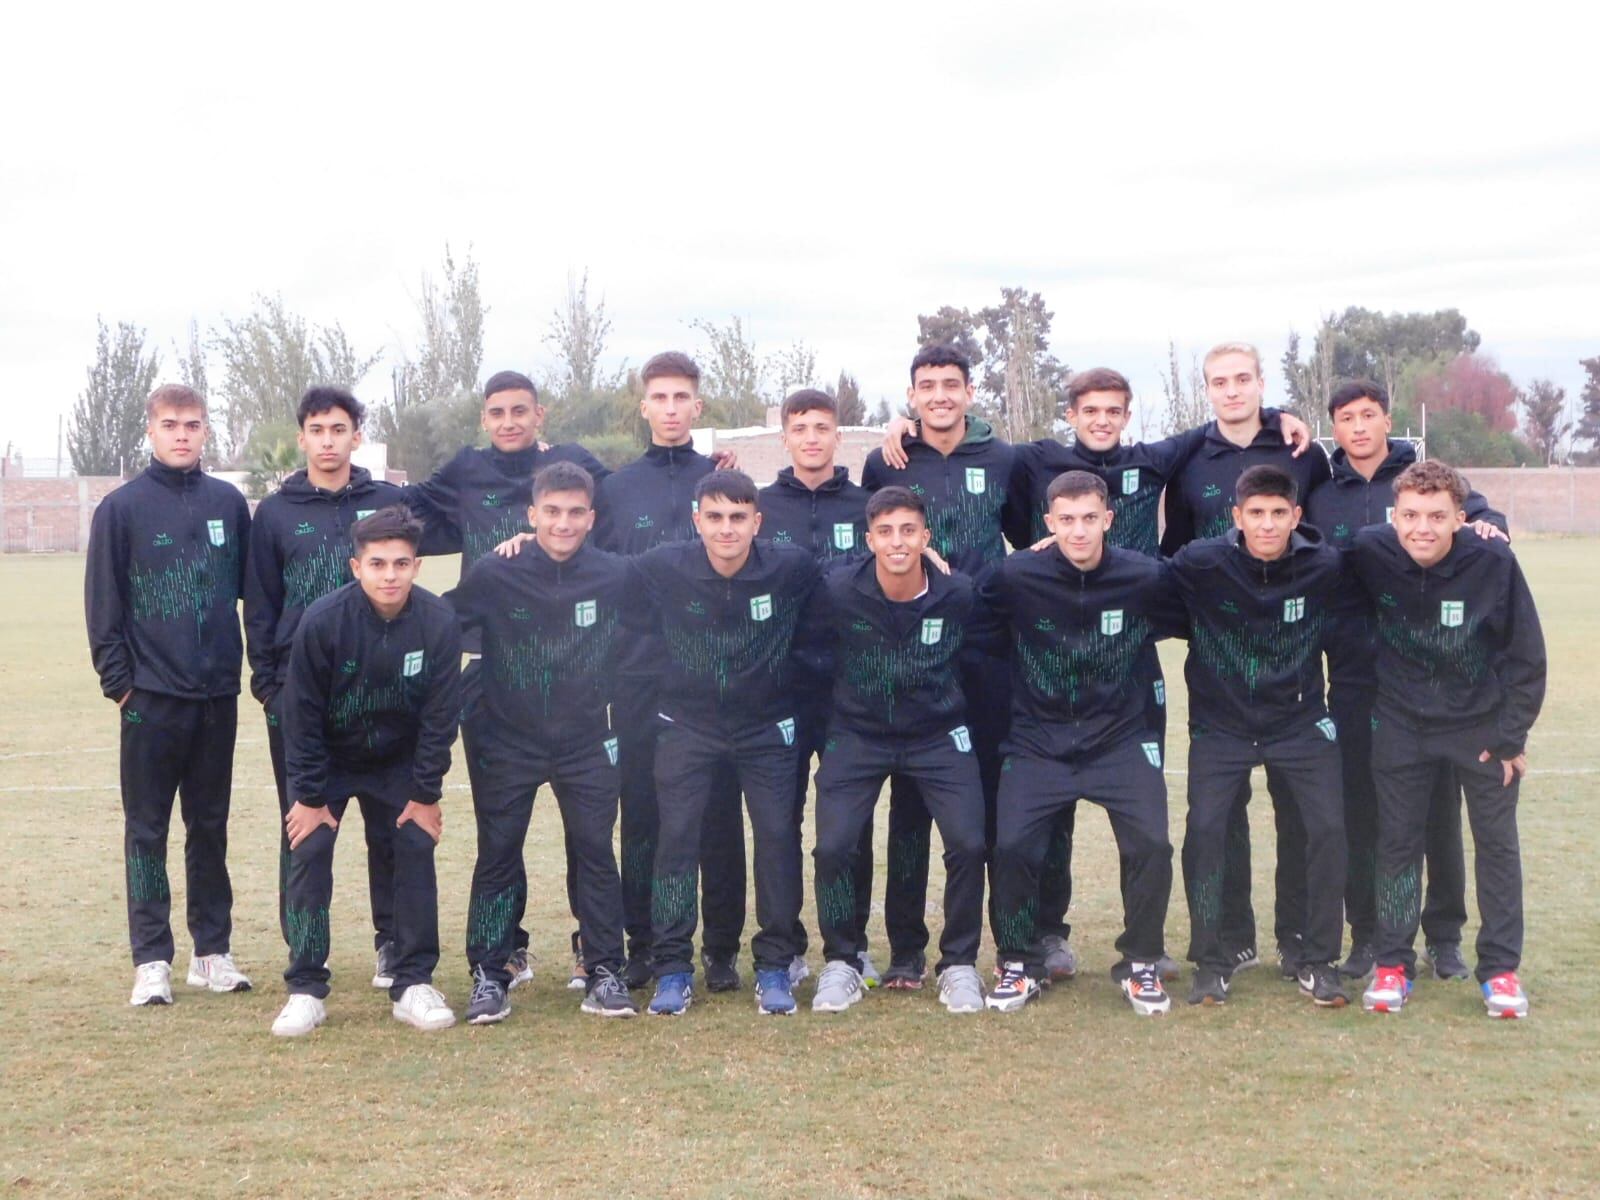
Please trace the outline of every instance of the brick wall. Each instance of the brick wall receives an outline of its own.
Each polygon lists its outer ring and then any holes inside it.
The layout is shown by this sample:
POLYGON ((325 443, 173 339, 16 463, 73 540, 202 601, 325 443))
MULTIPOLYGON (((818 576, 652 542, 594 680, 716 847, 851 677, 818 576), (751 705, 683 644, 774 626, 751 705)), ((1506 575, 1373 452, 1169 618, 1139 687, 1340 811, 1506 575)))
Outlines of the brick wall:
POLYGON ((98 502, 123 482, 119 477, 71 477, 63 479, 11 478, 0 479, 0 548, 7 552, 81 551, 86 548, 90 518, 98 502))
POLYGON ((1600 469, 1555 467, 1542 469, 1492 468, 1465 469, 1471 484, 1489 500, 1492 506, 1505 513, 1513 533, 1600 533, 1600 469))

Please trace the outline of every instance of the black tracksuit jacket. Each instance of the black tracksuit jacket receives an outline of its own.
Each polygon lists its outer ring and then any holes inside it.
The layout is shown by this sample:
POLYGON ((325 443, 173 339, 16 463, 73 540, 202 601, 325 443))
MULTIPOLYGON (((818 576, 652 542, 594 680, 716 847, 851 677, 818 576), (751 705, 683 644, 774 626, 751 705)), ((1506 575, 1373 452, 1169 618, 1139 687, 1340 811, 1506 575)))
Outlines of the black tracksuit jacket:
POLYGON ((629 561, 629 598, 625 618, 633 629, 650 634, 665 649, 660 666, 659 712, 671 720, 700 730, 723 731, 772 723, 795 715, 792 651, 798 622, 820 574, 810 551, 755 538, 746 562, 731 579, 717 574, 700 539, 657 547, 629 561))
POLYGON ((490 555, 476 562, 446 598, 455 607, 465 628, 481 630, 483 703, 493 720, 542 748, 559 749, 604 738, 624 605, 638 600, 628 593, 628 560, 585 543, 567 560, 557 563, 536 542, 525 545, 514 559, 490 555))
POLYGON ((774 483, 759 491, 759 508, 763 518, 760 536, 774 542, 794 544, 811 551, 819 562, 824 563, 840 555, 865 554, 865 507, 869 494, 865 489, 851 482, 846 467, 836 467, 832 478, 813 490, 795 478, 794 469, 782 469, 774 483))
POLYGON ((189 700, 238 695, 243 651, 237 606, 243 590, 250 524, 248 505, 239 490, 196 469, 180 471, 153 460, 144 472, 109 494, 97 507, 92 518, 85 576, 85 608, 92 661, 105 696, 117 700, 133 688, 189 700))
POLYGON ((252 521, 244 589, 244 622, 251 673, 251 694, 265 702, 281 688, 297 625, 309 604, 352 580, 349 562, 354 552, 349 532, 355 522, 376 511, 401 502, 403 488, 373 479, 366 469, 353 467, 347 485, 335 492, 310 485, 304 468, 289 475, 275 493, 260 501, 252 521))
POLYGON ((1212 728, 1248 740, 1271 740, 1326 717, 1321 653, 1337 618, 1359 610, 1363 602, 1355 583, 1342 573, 1341 556, 1312 529, 1303 525, 1292 534, 1287 554, 1268 563, 1248 553, 1239 532, 1187 544, 1167 565, 1188 613, 1190 646, 1185 666, 1191 728, 1212 728))
POLYGON ((1161 552, 1169 557, 1190 541, 1224 535, 1233 528, 1234 491, 1239 475, 1250 466, 1266 464, 1284 468, 1297 482, 1299 503, 1304 509, 1315 490, 1331 478, 1327 457, 1318 444, 1310 447, 1300 457, 1294 457, 1292 448, 1284 443, 1276 420, 1263 413, 1262 428, 1247 447, 1238 447, 1221 435, 1215 421, 1206 424, 1201 443, 1169 483, 1165 499, 1166 527, 1161 540, 1161 552))
POLYGON ((1155 639, 1185 633, 1186 613, 1160 562, 1137 551, 1106 546, 1099 564, 1087 572, 1076 567, 1057 549, 1019 551, 1007 558, 980 588, 980 601, 1006 622, 1012 666, 1010 743, 1017 749, 1040 757, 1061 758, 1108 749, 1146 730, 1144 691, 1135 676, 1155 639))
POLYGON ((593 455, 577 444, 559 444, 542 451, 536 446, 510 453, 494 447, 465 447, 424 482, 404 488, 403 500, 425 523, 428 531, 420 551, 424 554, 462 553, 462 571, 516 533, 528 532, 527 510, 531 502, 533 477, 544 467, 558 461, 573 462, 589 471, 597 484, 610 473, 593 455))
POLYGON ((285 683, 286 756, 290 800, 314 807, 326 806, 332 781, 379 770, 409 759, 411 766, 410 800, 429 804, 439 799, 458 725, 461 638, 456 610, 435 595, 414 586, 403 610, 392 620, 382 619, 357 582, 350 583, 311 604, 296 631, 285 683))
POLYGON ((1528 733, 1542 706, 1546 680, 1546 656, 1541 627, 1530 590, 1514 554, 1506 543, 1482 539, 1465 527, 1455 533, 1451 550, 1434 567, 1419 567, 1403 549, 1393 528, 1383 525, 1358 532, 1351 554, 1354 570, 1376 606, 1380 650, 1377 657, 1378 702, 1389 716, 1410 728, 1429 731, 1496 727, 1497 741, 1486 748, 1505 760, 1524 752, 1528 733))

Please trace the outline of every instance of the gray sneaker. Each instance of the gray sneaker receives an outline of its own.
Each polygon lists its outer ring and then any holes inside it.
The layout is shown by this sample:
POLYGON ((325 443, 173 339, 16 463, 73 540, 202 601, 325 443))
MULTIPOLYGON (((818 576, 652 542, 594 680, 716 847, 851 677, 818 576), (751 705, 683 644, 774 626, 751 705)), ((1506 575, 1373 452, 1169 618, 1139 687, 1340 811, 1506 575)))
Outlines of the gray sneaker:
POLYGON ((859 968, 864 986, 869 989, 878 988, 883 982, 882 977, 866 950, 858 954, 859 968))
POLYGON ((981 979, 975 967, 968 965, 959 965, 946 968, 938 977, 940 1002, 953 1014, 979 1013, 984 1010, 985 1000, 981 979))
POLYGON ((1077 972, 1077 958, 1074 950, 1068 943, 1066 938, 1056 935, 1047 935, 1040 939, 1044 954, 1044 966, 1048 979, 1055 981, 1073 978, 1077 972))
POLYGON ((484 968, 480 965, 474 972, 473 983, 466 1019, 469 1024, 478 1025, 497 1023, 506 1019, 512 1013, 506 988, 488 977, 484 968))
POLYGON ((582 1012, 603 1017, 630 1018, 638 1015, 638 1007, 631 999, 627 988, 618 976, 606 967, 596 967, 592 977, 586 977, 586 993, 579 1008, 582 1012))
POLYGON ((832 960, 826 964, 819 978, 813 1000, 812 1007, 814 1012, 843 1012, 861 1000, 864 993, 862 975, 845 960, 832 960))
POLYGON ((787 971, 791 989, 797 986, 811 975, 810 968, 803 955, 796 955, 791 959, 787 971))

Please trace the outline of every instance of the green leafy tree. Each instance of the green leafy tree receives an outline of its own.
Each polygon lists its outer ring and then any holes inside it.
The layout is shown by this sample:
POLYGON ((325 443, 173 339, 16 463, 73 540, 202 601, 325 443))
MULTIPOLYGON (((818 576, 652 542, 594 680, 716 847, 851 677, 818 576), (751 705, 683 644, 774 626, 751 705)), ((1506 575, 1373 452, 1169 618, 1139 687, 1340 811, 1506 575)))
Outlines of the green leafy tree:
POLYGON ((1527 444, 1510 432, 1495 430, 1479 413, 1458 409, 1443 409, 1436 415, 1430 413, 1427 430, 1426 448, 1428 456, 1458 467, 1502 467, 1539 465, 1534 452, 1527 444))
POLYGON ((1575 442, 1587 442, 1590 449, 1575 457, 1588 465, 1600 461, 1600 355, 1591 358, 1579 360, 1586 372, 1586 381, 1580 397, 1580 414, 1573 436, 1575 442))
POLYGON ((637 397, 625 364, 609 375, 601 366, 611 326, 603 298, 594 302, 588 297, 586 272, 577 282, 569 278, 565 306, 554 311, 544 339, 556 354, 556 371, 541 389, 548 415, 544 429, 547 441, 581 440, 593 451, 595 441, 612 436, 622 437, 636 455, 641 439, 637 397))
POLYGON ((1014 442, 1030 441, 1051 434, 1064 396, 1069 369, 1049 353, 1049 338, 1053 314, 1046 308, 1042 294, 1019 288, 1002 288, 1001 304, 983 308, 975 317, 984 330, 984 366, 979 387, 1006 436, 1014 442))
POLYGON ((1288 391, 1289 407, 1308 419, 1323 413, 1332 390, 1343 379, 1368 378, 1384 385, 1394 403, 1405 403, 1409 398, 1404 389, 1408 364, 1440 364, 1476 352, 1482 340, 1458 309, 1386 314, 1352 305, 1341 313, 1324 316, 1306 360, 1300 358, 1300 337, 1292 330, 1282 365, 1288 391))
POLYGON ((763 370, 754 341, 739 317, 732 317, 726 325, 718 325, 702 319, 691 322, 691 327, 701 332, 708 341, 709 350, 698 359, 702 372, 701 390, 707 416, 714 424, 736 427, 760 425, 764 420, 766 403, 763 394, 763 370))
POLYGON ((98 317, 95 361, 87 370, 87 386, 77 399, 68 433, 68 448, 74 472, 81 475, 122 475, 138 462, 145 437, 145 405, 159 372, 159 352, 146 349, 146 334, 142 328, 120 321, 114 333, 98 317))
POLYGON ((1191 353, 1190 362, 1187 371, 1182 370, 1175 343, 1169 339, 1167 368, 1162 377, 1166 416, 1165 434, 1170 436, 1202 425, 1213 419, 1204 379, 1204 374, 1198 357, 1191 353))
POLYGON ((1566 390, 1546 379, 1535 379, 1526 391, 1519 394, 1518 403, 1522 409, 1527 441, 1540 461, 1547 465, 1555 465, 1562 460, 1562 448, 1574 425, 1566 413, 1566 390))
POLYGON ((867 420, 866 406, 860 392, 859 384, 854 376, 841 369, 837 382, 824 389, 835 401, 839 411, 839 425, 844 426, 860 426, 865 424, 867 420))
POLYGON ((769 356, 766 365, 766 375, 772 382, 771 405, 781 405, 784 399, 795 391, 815 386, 816 358, 814 350, 801 341, 796 341, 788 348, 769 356))
POLYGON ((303 465, 303 459, 296 436, 297 426, 280 423, 257 425, 252 431, 244 456, 247 472, 247 492, 252 499, 260 499, 278 488, 287 477, 303 465))

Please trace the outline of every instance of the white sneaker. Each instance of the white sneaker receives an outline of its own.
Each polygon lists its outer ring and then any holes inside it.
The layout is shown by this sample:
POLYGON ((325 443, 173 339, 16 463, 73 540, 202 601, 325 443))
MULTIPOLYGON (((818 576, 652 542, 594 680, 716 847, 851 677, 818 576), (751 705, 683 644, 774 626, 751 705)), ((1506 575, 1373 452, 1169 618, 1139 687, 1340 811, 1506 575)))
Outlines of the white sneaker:
POLYGON ((801 982, 811 976, 811 969, 803 956, 797 955, 791 959, 788 968, 788 976, 791 988, 795 987, 801 982))
POLYGON ((399 1000, 394 1003, 392 1011, 394 1017, 420 1030, 431 1031, 444 1029, 453 1025, 456 1018, 444 996, 430 984, 413 984, 406 988, 399 1000))
POLYGON ((827 963, 822 972, 812 1002, 812 1009, 816 1012, 843 1012, 862 999, 864 992, 862 978, 859 972, 846 961, 835 960, 827 963))
POLYGON ((959 965, 946 968, 939 976, 939 1001, 953 1014, 979 1013, 985 1008, 985 999, 980 977, 975 967, 968 965, 959 965))
POLYGON ((192 987, 206 988, 212 992, 221 993, 249 991, 252 987, 251 980, 238 969, 230 952, 203 956, 197 955, 192 957, 187 976, 187 984, 192 987))
POLYGON ((530 985, 534 979, 533 964, 533 956, 527 948, 521 948, 514 951, 505 968, 511 976, 507 990, 514 990, 520 986, 530 985))
POLYGON ((171 969, 170 963, 158 960, 140 964, 136 967, 134 984, 129 1002, 132 1006, 159 1005, 170 1005, 172 1001, 170 978, 171 969))
POLYGON ((326 1020, 326 1010, 324 1002, 319 998, 306 994, 291 994, 271 1027, 272 1034, 281 1037, 296 1037, 308 1034, 326 1020))

